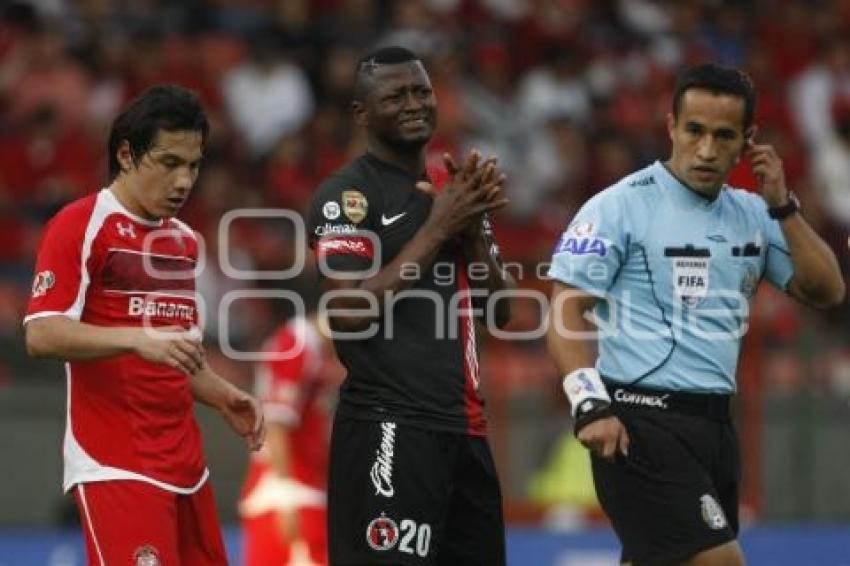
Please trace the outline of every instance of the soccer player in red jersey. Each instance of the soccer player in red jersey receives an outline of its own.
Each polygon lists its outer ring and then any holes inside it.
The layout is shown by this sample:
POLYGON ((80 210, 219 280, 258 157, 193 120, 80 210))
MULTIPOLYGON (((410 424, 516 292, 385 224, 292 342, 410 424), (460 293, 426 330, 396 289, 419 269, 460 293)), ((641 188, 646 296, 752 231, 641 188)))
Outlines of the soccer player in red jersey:
POLYGON ((257 367, 255 391, 263 405, 268 431, 264 449, 252 456, 238 509, 243 520, 245 566, 321 566, 327 564, 326 519, 326 479, 329 445, 329 425, 332 395, 343 376, 344 370, 335 357, 326 321, 315 314, 307 317, 297 317, 280 327, 268 340, 263 350, 270 356, 257 367))
POLYGON ((68 393, 67 420, 64 444, 64 490, 72 491, 80 513, 90 565, 120 564, 219 565, 227 561, 193 407, 195 399, 216 409, 253 450, 261 447, 264 430, 261 408, 255 400, 217 375, 206 364, 200 338, 195 288, 198 243, 192 230, 175 218, 196 181, 208 130, 208 122, 196 95, 176 86, 155 86, 134 99, 113 122, 109 140, 109 171, 112 185, 64 207, 46 226, 38 253, 33 290, 25 320, 27 350, 31 355, 65 360, 68 393))

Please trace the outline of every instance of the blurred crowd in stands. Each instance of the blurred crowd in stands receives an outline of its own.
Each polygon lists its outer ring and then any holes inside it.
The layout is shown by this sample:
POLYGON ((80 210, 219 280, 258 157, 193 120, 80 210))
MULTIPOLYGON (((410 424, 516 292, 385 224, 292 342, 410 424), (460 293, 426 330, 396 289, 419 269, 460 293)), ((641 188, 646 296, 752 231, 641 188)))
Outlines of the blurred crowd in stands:
MULTIPOLYGON (((831 242, 847 273, 850 263, 846 242, 850 226, 850 2, 843 0, 698 0, 167 0, 40 0, 4 4, 0 24, 0 335, 14 345, 30 286, 34 250, 44 222, 65 203, 106 185, 105 139, 110 121, 122 104, 153 83, 178 83, 198 91, 210 113, 213 127, 199 181, 182 217, 205 237, 209 259, 200 285, 212 314, 228 289, 289 289, 316 298, 315 272, 309 261, 304 275, 288 280, 240 280, 225 276, 218 265, 217 232, 222 215, 237 208, 286 208, 302 213, 318 182, 364 148, 350 114, 351 83, 357 57, 379 44, 403 44, 424 57, 439 103, 439 129, 430 148, 431 175, 440 180, 440 153, 460 154, 473 147, 497 156, 509 177, 510 208, 495 219, 506 259, 526 267, 521 285, 546 292, 546 282, 536 277, 534 266, 546 261, 559 233, 584 200, 630 171, 668 154, 665 124, 675 74, 685 65, 710 60, 742 67, 752 75, 759 92, 757 139, 775 144, 784 161, 789 184, 801 198, 807 219, 831 242)), ((803 382, 850 396, 850 354, 846 307, 828 314, 804 310, 776 292, 761 296, 755 320, 758 381, 777 391, 792 391, 803 382)), ((537 384, 553 400, 554 372, 539 341, 511 343, 491 341, 485 363, 493 372, 490 385, 496 413, 504 397, 537 384)), ((228 256, 239 269, 281 269, 291 264, 296 251, 293 227, 278 219, 243 219, 231 225, 228 256)), ((287 312, 273 301, 242 301, 227 328, 233 343, 251 350, 287 312)), ((540 324, 540 308, 531 300, 520 305, 514 329, 531 329, 540 324)), ((752 188, 756 182, 745 164, 733 174, 734 183, 752 188)), ((210 316, 207 332, 216 333, 216 316, 210 316)))

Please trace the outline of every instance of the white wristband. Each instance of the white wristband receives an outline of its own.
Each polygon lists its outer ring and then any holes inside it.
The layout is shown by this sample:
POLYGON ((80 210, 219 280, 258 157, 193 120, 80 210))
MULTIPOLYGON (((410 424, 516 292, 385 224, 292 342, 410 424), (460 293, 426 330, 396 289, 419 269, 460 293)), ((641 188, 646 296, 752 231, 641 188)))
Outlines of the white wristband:
POLYGON ((593 399, 603 401, 610 404, 611 400, 603 383, 599 372, 594 368, 579 368, 566 375, 563 379, 563 387, 564 391, 567 396, 571 406, 571 414, 575 418, 576 412, 581 403, 588 399, 593 399))

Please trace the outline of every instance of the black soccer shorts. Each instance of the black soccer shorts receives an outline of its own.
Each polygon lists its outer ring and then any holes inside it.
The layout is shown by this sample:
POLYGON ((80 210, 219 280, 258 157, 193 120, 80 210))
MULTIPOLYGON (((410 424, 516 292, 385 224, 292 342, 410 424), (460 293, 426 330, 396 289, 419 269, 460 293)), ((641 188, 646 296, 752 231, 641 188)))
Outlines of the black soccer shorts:
POLYGON ((460 566, 500 566, 505 564, 505 540, 500 487, 489 447, 485 438, 426 430, 399 423, 357 420, 337 415, 333 428, 328 489, 329 557, 331 566, 362 566, 378 564, 460 566))
MULTIPOLYGON (((637 405, 618 403, 612 392, 614 411, 623 423, 630 437, 628 456, 618 455, 613 463, 592 455, 593 474, 597 495, 622 544, 622 561, 638 566, 664 566, 676 564, 702 551, 734 540, 738 532, 738 512, 740 460, 737 436, 727 411, 708 410, 700 415, 699 395, 664 394, 659 406, 648 406, 646 400, 619 393, 618 398, 636 401, 637 405)), ((722 407, 723 396, 706 396, 709 402, 705 409, 722 407)))

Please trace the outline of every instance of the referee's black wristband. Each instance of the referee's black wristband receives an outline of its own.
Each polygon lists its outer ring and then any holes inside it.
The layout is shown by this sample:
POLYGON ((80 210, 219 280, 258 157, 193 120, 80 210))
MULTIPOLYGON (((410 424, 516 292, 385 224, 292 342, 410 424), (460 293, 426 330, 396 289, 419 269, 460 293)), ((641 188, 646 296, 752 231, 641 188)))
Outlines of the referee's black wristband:
POLYGON ((800 210, 800 206, 799 201, 794 193, 789 191, 788 196, 788 201, 786 204, 776 207, 768 207, 768 213, 769 217, 775 220, 781 221, 792 215, 800 210))
POLYGON ((574 428, 574 434, 577 435, 582 428, 595 421, 615 415, 609 402, 597 399, 587 399, 580 404, 576 409, 574 428))

